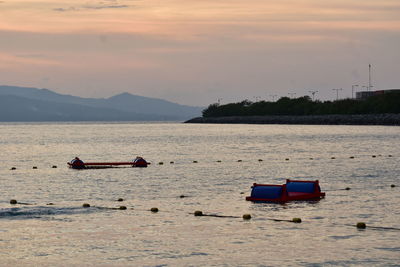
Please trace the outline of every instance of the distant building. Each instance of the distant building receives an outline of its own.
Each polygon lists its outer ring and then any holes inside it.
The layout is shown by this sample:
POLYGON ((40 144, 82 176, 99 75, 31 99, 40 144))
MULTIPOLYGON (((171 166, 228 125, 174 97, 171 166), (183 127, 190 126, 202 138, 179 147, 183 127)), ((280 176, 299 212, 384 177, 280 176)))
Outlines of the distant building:
POLYGON ((388 93, 397 92, 395 93, 400 93, 400 89, 385 89, 385 90, 367 91, 362 91, 356 92, 356 99, 359 100, 363 100, 368 98, 369 97, 383 94, 388 93))

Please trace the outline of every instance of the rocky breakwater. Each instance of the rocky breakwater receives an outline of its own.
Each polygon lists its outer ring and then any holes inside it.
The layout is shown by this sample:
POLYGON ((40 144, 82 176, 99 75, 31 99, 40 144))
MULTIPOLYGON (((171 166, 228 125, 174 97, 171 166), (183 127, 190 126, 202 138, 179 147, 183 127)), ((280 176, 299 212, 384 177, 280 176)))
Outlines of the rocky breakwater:
POLYGON ((185 122, 186 123, 208 123, 231 124, 293 124, 316 125, 395 125, 400 126, 400 114, 358 114, 356 115, 318 115, 296 116, 240 116, 218 117, 206 117, 208 118, 200 117, 194 118, 185 122))

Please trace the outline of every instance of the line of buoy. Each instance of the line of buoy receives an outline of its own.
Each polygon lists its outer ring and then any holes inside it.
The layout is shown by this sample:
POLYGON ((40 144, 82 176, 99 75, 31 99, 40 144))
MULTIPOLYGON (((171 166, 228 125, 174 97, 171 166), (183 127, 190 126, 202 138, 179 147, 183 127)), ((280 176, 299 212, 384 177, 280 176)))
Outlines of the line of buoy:
MULTIPOLYGON (((238 216, 225 215, 211 214, 206 214, 199 210, 197 210, 193 213, 191 213, 195 216, 206 216, 210 217, 227 218, 241 218, 238 216)), ((285 222, 300 223, 302 222, 301 218, 296 217, 291 220, 283 219, 277 219, 267 218, 267 220, 275 221, 280 222, 285 222)), ((251 214, 243 214, 242 217, 242 219, 246 220, 250 220, 252 218, 251 214)))
MULTIPOLYGON (((392 227, 373 226, 369 226, 364 222, 358 222, 354 225, 346 224, 344 225, 349 226, 355 227, 358 229, 364 229, 385 230, 389 230, 400 231, 400 228, 392 227)), ((226 215, 212 214, 206 214, 199 210, 197 210, 192 213, 194 216, 204 216, 222 218, 240 218, 239 216, 226 215)), ((303 219, 295 217, 290 220, 286 219, 264 218, 267 220, 278 222, 282 222, 301 223, 303 219)), ((93 206, 95 208, 99 209, 118 210, 125 210, 129 209, 125 206, 113 207, 103 207, 93 206)), ((32 205, 34 204, 19 202, 15 199, 11 199, 9 203, 13 205, 17 204, 28 205, 32 205)), ((249 220, 252 218, 251 214, 243 214, 241 218, 245 220, 249 220)), ((153 213, 159 212, 159 209, 156 207, 154 207, 149 210, 153 213)), ((89 203, 83 203, 82 206, 84 208, 88 208, 92 207, 89 203)), ((54 203, 48 203, 45 205, 54 205, 54 203)), ((120 199, 116 200, 120 202, 120 199)))
MULTIPOLYGON (((379 156, 384 156, 380 154, 378 156, 376 155, 371 155, 373 159, 379 156)), ((58 168, 58 166, 53 164, 51 168, 58 168)), ((158 162, 158 165, 164 165, 164 162, 158 162)), ((18 168, 14 167, 11 167, 10 170, 15 170, 18 168)), ((265 160, 261 159, 258 159, 258 162, 262 162, 265 160)), ((193 160, 192 163, 198 163, 198 161, 197 160, 193 160)), ((168 163, 172 164, 175 164, 175 161, 171 161, 168 163)), ((33 166, 32 169, 38 169, 38 167, 37 166, 33 166)), ((289 158, 285 158, 285 161, 289 161, 291 159, 289 158)), ((392 157, 394 156, 390 154, 386 156, 388 157, 392 157)), ((329 159, 337 159, 337 158, 333 156, 329 159)), ((240 159, 236 161, 238 162, 242 162, 244 161, 240 159)), ((351 159, 352 159, 356 158, 353 156, 348 157, 351 159)), ((314 158, 312 157, 310 157, 309 160, 314 160, 314 158)), ((220 160, 215 161, 219 163, 223 162, 220 160)))

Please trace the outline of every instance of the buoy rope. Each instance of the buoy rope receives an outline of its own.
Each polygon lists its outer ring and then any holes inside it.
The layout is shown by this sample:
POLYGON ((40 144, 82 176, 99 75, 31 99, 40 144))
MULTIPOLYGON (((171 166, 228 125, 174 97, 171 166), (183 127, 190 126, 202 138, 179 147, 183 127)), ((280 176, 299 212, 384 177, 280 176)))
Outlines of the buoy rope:
MULTIPOLYGON (((387 230, 400 231, 400 228, 392 227, 375 226, 373 226, 365 225, 365 228, 368 228, 376 230, 387 230)), ((357 225, 348 224, 344 224, 342 225, 353 227, 357 227, 357 225)), ((337 225, 339 226, 339 224, 334 224, 337 225)))

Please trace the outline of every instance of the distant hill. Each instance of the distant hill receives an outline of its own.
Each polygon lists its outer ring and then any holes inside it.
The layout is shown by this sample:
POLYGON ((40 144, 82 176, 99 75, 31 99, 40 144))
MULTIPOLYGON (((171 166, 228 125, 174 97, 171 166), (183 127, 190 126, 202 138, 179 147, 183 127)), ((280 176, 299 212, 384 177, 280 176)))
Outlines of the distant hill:
POLYGON ((150 121, 180 121, 195 117, 200 115, 203 108, 182 105, 170 102, 165 100, 134 95, 127 93, 120 94, 109 98, 83 98, 70 95, 65 95, 56 93, 47 89, 40 89, 28 87, 6 86, 0 86, 0 121, 150 121))

